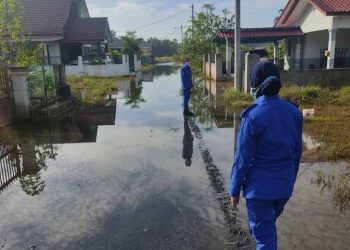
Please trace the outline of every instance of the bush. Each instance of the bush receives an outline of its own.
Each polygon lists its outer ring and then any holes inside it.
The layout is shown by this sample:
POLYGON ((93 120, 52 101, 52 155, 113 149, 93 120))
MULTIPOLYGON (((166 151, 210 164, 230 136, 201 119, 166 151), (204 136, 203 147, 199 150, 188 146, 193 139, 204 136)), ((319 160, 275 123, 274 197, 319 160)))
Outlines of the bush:
POLYGON ((252 96, 248 94, 244 93, 241 92, 232 88, 231 88, 227 90, 224 95, 224 103, 227 108, 231 111, 235 111, 238 110, 243 109, 251 105, 254 100, 252 96))

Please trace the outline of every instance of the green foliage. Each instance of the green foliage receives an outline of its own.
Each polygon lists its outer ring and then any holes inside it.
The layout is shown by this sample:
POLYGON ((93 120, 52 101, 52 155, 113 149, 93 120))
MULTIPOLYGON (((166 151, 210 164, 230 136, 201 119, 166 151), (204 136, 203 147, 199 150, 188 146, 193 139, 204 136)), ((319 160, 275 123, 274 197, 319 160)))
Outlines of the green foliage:
POLYGON ((280 94, 281 98, 288 100, 302 106, 321 104, 348 105, 350 104, 350 87, 344 87, 340 89, 336 90, 332 90, 328 88, 323 88, 319 86, 314 85, 305 87, 291 86, 285 86, 281 89, 280 94))
POLYGON ((219 15, 215 14, 215 6, 212 4, 204 4, 201 12, 197 13, 191 24, 187 29, 184 34, 184 39, 178 50, 178 59, 182 61, 185 56, 189 57, 191 61, 192 66, 194 73, 201 72, 202 68, 202 58, 204 54, 213 53, 215 52, 215 45, 211 41, 212 37, 218 29, 223 28, 233 28, 234 23, 232 14, 229 17, 229 13, 227 10, 223 10, 223 15, 219 15))
POLYGON ((86 105, 90 105, 99 104, 103 103, 107 96, 112 94, 117 91, 117 81, 121 78, 113 77, 80 77, 74 76, 68 78, 67 81, 70 86, 72 90, 73 96, 83 104, 86 105))
POLYGON ((33 65, 33 62, 37 62, 38 50, 31 45, 29 38, 24 35, 24 31, 22 26, 23 6, 22 0, 0 0, 0 33, 2 37, 0 40, 0 62, 6 65, 26 66, 33 65))
POLYGON ((251 105, 254 100, 252 96, 250 95, 234 89, 235 88, 231 88, 227 90, 226 91, 224 95, 224 103, 228 110, 232 112, 235 111, 243 109, 251 105))
POLYGON ((178 45, 178 43, 176 39, 173 40, 165 39, 162 40, 155 37, 151 37, 146 41, 151 43, 153 47, 153 56, 159 57, 170 56, 171 56, 177 53, 178 45))
POLYGON ((126 31, 126 35, 121 37, 122 38, 123 46, 122 53, 126 55, 129 55, 129 62, 130 68, 133 68, 134 66, 134 55, 138 55, 139 56, 141 55, 141 51, 139 45, 139 40, 136 35, 136 32, 134 31, 128 31, 127 33, 126 31))
POLYGON ((55 100, 57 96, 57 84, 53 72, 49 71, 44 68, 40 68, 37 66, 31 67, 27 75, 28 88, 30 93, 31 101, 33 106, 41 106, 45 104, 49 101, 55 100))

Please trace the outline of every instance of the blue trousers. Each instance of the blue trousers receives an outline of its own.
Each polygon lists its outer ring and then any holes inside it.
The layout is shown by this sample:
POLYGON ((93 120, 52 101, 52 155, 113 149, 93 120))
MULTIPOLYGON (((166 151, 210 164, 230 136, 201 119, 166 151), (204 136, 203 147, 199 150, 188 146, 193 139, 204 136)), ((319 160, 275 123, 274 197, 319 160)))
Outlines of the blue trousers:
POLYGON ((251 199, 247 199, 246 201, 248 213, 249 225, 250 232, 256 242, 256 250, 277 250, 277 238, 276 221, 283 211, 284 207, 288 200, 289 199, 277 200, 265 200, 251 199))
POLYGON ((184 108, 188 108, 191 95, 191 88, 186 88, 182 89, 183 91, 184 107, 184 108))

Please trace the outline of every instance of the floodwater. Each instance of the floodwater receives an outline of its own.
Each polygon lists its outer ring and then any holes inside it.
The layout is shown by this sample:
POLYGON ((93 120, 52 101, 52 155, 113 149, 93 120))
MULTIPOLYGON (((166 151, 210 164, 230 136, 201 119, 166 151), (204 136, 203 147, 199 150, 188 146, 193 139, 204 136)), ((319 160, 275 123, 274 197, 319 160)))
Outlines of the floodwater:
MULTIPOLYGON (((199 150, 194 138, 191 165, 187 166, 183 157, 183 148, 192 145, 184 144, 185 126, 182 112, 178 73, 170 65, 157 67, 155 72, 144 77, 145 81, 124 81, 120 83, 120 91, 108 99, 105 105, 78 110, 69 117, 53 124, 39 125, 22 124, 5 128, 0 131, 2 146, 7 145, 7 151, 12 151, 1 163, 2 176, 0 199, 0 249, 176 249, 229 249, 232 239, 224 222, 224 217, 208 179, 199 150)), ((186 130, 186 138, 191 137, 186 130)))
MULTIPOLYGON (((332 199, 332 194, 326 190, 321 196, 321 188, 311 183, 316 179, 316 171, 322 171, 326 173, 339 173, 345 167, 343 163, 327 163, 307 164, 305 163, 301 165, 293 196, 287 205, 283 214, 278 220, 278 241, 279 249, 283 250, 296 249, 324 250, 329 249, 340 250, 346 250, 350 249, 350 211, 346 211, 345 214, 341 213, 334 206, 332 199)), ((234 149, 235 131, 237 131, 238 121, 234 122, 233 117, 228 117, 222 101, 222 96, 224 92, 230 84, 211 81, 207 81, 203 90, 206 94, 207 98, 210 103, 212 117, 215 122, 207 122, 202 126, 202 130, 207 132, 203 136, 216 164, 220 169, 227 183, 229 180, 232 162, 232 156, 234 149), (237 125, 235 130, 233 126, 237 125)), ((244 221, 243 225, 247 229, 246 211, 244 199, 241 200, 239 211, 240 218, 244 221)), ((313 142, 309 147, 314 147, 313 142)))
MULTIPOLYGON (((3 146, 0 155, 6 155, 0 163, 0 249, 196 249, 231 249, 238 239, 231 235, 225 222, 225 216, 205 167, 202 148, 210 152, 213 162, 223 176, 224 185, 227 185, 232 164, 235 132, 239 124, 226 114, 221 98, 227 84, 209 82, 199 89, 207 98, 194 97, 194 108, 200 116, 193 120, 184 120, 182 113, 178 71, 168 65, 158 65, 154 72, 142 75, 142 79, 122 81, 118 83, 119 92, 107 98, 105 105, 79 109, 59 122, 48 124, 21 124, 0 129, 0 138, 3 146), (211 107, 207 110, 202 99, 207 99, 211 107), (202 132, 192 130, 198 126, 202 132)), ((330 194, 326 192, 321 196, 319 187, 311 184, 315 169, 328 169, 329 164, 302 165, 294 194, 278 224, 280 249, 350 249, 350 214, 341 214, 333 207, 330 194)), ((242 198, 238 218, 247 232, 244 202, 242 198)))

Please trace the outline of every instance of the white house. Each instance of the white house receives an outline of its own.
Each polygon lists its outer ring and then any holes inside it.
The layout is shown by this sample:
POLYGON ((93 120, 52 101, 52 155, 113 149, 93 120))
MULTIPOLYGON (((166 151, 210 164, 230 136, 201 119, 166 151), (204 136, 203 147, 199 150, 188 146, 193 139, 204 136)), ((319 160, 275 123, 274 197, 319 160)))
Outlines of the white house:
POLYGON ((303 36, 298 36, 286 38, 286 45, 285 68, 287 70, 317 69, 350 68, 350 0, 289 0, 286 6, 275 24, 276 27, 299 27, 303 33, 303 36))
POLYGON ((30 38, 33 44, 44 44, 44 53, 45 63, 49 65, 66 65, 66 69, 67 75, 113 76, 130 74, 129 67, 128 57, 124 55, 120 58, 107 58, 108 46, 112 39, 109 23, 107 17, 90 17, 89 11, 86 4, 85 0, 23 0, 23 28, 25 32, 30 38))

